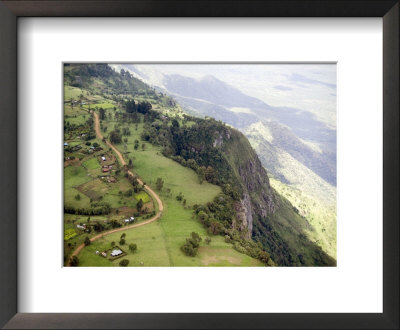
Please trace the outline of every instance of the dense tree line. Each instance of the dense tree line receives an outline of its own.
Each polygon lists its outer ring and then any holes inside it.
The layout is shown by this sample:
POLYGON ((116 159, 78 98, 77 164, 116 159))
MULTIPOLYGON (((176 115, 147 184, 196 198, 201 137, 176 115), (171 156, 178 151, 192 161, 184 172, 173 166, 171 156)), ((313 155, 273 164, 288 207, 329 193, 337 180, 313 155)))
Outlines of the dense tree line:
POLYGON ((70 214, 85 215, 100 215, 109 214, 111 211, 111 206, 107 203, 95 203, 89 208, 76 208, 71 206, 65 205, 64 208, 64 213, 70 214))

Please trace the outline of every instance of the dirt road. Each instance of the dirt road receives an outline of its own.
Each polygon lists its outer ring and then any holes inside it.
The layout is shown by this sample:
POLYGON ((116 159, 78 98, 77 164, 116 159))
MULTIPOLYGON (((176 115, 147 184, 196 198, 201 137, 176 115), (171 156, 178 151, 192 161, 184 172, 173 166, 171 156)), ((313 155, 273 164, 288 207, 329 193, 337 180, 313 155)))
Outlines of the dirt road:
MULTIPOLYGON (((114 229, 107 231, 90 238, 91 243, 92 242, 104 236, 117 232, 127 230, 145 225, 155 221, 160 218, 163 210, 163 204, 158 194, 154 192, 151 188, 146 185, 143 189, 150 194, 157 203, 158 207, 158 212, 154 217, 140 223, 135 224, 114 229)), ((102 133, 101 135, 99 118, 97 113, 93 111, 94 122, 94 126, 97 137, 102 140, 103 138, 102 133)), ((107 140, 105 142, 115 153, 121 161, 122 166, 126 165, 126 162, 121 153, 116 147, 107 140)), ((84 247, 84 244, 80 244, 74 251, 71 256, 77 256, 84 247)), ((127 174, 134 176, 134 175, 129 169, 127 174)), ((138 178, 139 184, 143 185, 143 181, 138 178)))

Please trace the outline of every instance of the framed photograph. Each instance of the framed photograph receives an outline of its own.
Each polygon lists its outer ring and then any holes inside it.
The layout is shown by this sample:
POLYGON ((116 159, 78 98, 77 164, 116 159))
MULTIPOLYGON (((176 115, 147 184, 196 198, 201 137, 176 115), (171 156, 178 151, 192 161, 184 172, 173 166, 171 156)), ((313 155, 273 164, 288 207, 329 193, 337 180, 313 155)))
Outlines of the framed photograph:
POLYGON ((111 1, 0 1, 1 131, 1 149, 5 154, 1 167, 4 177, 1 186, 1 287, 0 324, 6 328, 322 328, 398 329, 399 227, 399 1, 328 1, 312 2, 300 1, 197 1, 111 1))

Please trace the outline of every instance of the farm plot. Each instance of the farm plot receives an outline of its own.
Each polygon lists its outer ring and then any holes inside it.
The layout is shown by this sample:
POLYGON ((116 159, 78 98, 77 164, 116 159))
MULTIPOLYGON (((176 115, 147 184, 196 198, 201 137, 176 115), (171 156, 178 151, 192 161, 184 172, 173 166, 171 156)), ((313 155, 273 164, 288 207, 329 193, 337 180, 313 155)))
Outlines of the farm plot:
POLYGON ((103 197, 107 192, 109 188, 108 187, 101 179, 98 178, 83 184, 77 187, 78 190, 94 201, 98 201, 102 199, 103 197))

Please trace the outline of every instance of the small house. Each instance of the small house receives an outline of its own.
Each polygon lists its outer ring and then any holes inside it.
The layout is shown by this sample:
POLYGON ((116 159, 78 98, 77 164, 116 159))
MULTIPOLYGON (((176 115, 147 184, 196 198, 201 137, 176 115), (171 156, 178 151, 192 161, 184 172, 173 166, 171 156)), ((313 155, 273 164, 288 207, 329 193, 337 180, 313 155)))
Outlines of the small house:
POLYGON ((101 157, 102 161, 106 161, 106 158, 103 156, 101 157))
POLYGON ((64 144, 64 147, 70 146, 69 145, 66 141, 64 144))
POLYGON ((102 171, 104 172, 108 172, 111 170, 108 168, 103 168, 102 171))
POLYGON ((123 252, 121 250, 117 249, 116 249, 111 252, 111 256, 114 257, 121 255, 123 252))
POLYGON ((113 177, 109 177, 108 179, 108 183, 115 183, 116 181, 117 180, 113 177))
POLYGON ((106 252, 102 252, 101 255, 106 258, 107 256, 106 252))

